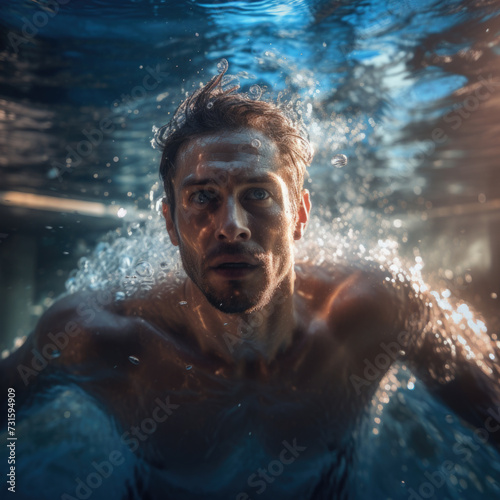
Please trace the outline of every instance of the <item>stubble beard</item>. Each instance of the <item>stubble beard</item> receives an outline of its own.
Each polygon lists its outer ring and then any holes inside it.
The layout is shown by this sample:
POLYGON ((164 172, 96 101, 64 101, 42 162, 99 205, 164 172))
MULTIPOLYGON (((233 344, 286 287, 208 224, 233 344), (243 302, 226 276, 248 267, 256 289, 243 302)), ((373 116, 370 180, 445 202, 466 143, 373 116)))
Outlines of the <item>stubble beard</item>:
POLYGON ((215 286, 210 280, 208 269, 204 269, 202 265, 198 264, 196 257, 189 252, 179 239, 179 249, 183 266, 187 275, 202 293, 210 304, 221 312, 228 314, 237 314, 254 312, 264 307, 271 298, 271 293, 269 283, 269 271, 266 266, 260 267, 253 272, 256 274, 264 274, 263 277, 253 277, 252 282, 250 286, 242 280, 228 280, 226 285, 215 286), (256 286, 260 286, 257 291, 256 286))
POLYGON ((228 286, 229 290, 222 292, 211 285, 209 281, 205 279, 203 288, 197 284, 209 303, 214 307, 220 311, 227 314, 235 314, 250 313, 254 311, 260 302, 259 297, 250 296, 248 289, 243 288, 240 283, 230 284, 228 286))

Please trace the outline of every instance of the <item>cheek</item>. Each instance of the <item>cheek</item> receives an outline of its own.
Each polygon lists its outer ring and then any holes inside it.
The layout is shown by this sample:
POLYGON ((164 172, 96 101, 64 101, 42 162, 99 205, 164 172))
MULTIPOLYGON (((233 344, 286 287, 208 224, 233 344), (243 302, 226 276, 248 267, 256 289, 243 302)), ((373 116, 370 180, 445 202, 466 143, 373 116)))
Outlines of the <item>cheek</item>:
POLYGON ((284 215, 273 220, 272 225, 268 226, 264 229, 265 233, 264 244, 267 237, 268 244, 273 247, 274 253, 280 256, 280 258, 286 259, 288 255, 292 250, 293 242, 293 234, 291 222, 289 218, 284 215))
POLYGON ((262 235, 266 238, 274 240, 283 240, 288 238, 287 234, 291 231, 292 225, 292 220, 290 214, 282 207, 276 204, 275 206, 266 211, 259 213, 253 213, 251 227, 253 230, 251 234, 262 235))
POLYGON ((178 239, 182 250, 187 251, 192 254, 195 253, 200 253, 202 249, 203 234, 203 230, 197 227, 193 220, 187 221, 183 221, 179 220, 178 226, 178 239))
POLYGON ((213 219, 209 213, 201 211, 200 213, 193 210, 181 210, 178 216, 178 226, 182 234, 184 234, 190 238, 193 237, 198 240, 202 234, 207 232, 211 226, 213 219))

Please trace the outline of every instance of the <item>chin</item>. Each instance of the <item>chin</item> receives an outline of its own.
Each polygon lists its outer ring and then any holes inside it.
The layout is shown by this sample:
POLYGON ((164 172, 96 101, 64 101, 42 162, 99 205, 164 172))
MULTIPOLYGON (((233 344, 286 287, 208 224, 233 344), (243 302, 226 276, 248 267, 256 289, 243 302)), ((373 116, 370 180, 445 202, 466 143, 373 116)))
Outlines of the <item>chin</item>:
POLYGON ((204 294, 210 304, 217 309, 222 312, 228 314, 234 314, 249 313, 254 311, 257 304, 246 297, 239 297, 231 296, 230 298, 217 296, 212 294, 204 294))
POLYGON ((209 287, 201 290, 208 301, 213 307, 226 314, 248 314, 262 309, 267 303, 266 299, 268 295, 265 290, 253 291, 253 293, 247 289, 236 289, 223 292, 209 287))

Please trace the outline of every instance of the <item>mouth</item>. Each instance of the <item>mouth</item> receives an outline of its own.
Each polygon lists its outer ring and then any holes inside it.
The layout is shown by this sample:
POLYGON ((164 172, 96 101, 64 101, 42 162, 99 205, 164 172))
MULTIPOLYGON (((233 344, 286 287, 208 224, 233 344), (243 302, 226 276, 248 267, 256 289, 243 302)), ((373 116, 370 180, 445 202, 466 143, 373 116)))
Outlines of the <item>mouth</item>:
POLYGON ((258 266, 249 264, 245 262, 227 262, 212 268, 213 271, 218 275, 222 277, 229 278, 242 278, 250 274, 259 267, 258 266))
POLYGON ((214 268, 217 269, 223 269, 242 268, 251 268, 258 267, 245 262, 229 262, 227 263, 223 263, 216 267, 214 268))

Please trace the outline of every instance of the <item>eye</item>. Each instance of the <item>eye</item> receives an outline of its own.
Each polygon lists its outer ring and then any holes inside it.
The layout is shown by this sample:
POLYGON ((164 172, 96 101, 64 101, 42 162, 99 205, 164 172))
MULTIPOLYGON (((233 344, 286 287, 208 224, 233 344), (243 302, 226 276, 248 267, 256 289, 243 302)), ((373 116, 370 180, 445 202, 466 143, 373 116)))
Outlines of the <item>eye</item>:
POLYGON ((190 200, 197 204, 202 205, 206 204, 215 199, 217 194, 213 191, 203 190, 199 190, 201 191, 197 191, 191 195, 190 200))
POLYGON ((262 188, 256 188, 249 190, 251 200, 252 199, 258 201, 263 201, 268 199, 270 195, 269 192, 262 188))

